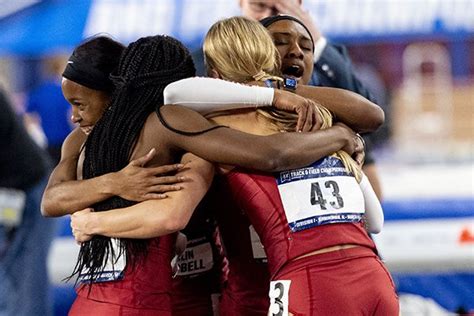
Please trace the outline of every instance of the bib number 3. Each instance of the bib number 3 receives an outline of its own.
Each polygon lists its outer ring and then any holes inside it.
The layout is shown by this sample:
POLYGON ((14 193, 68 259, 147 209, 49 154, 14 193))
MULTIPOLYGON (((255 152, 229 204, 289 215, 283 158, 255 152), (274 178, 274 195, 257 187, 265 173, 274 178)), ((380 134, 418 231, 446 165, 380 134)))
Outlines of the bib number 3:
POLYGON ((289 314, 288 308, 289 302, 289 291, 291 280, 280 280, 276 281, 271 281, 270 284, 270 292, 269 290, 270 304, 269 315, 276 316, 288 316, 289 314))

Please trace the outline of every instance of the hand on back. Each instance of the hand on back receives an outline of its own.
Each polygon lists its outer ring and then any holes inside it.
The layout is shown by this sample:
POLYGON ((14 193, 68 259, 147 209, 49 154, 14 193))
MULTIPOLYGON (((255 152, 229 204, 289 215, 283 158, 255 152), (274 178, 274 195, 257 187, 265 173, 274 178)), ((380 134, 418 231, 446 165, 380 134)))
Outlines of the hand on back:
POLYGON ((298 132, 304 132, 313 131, 319 129, 321 125, 321 120, 318 116, 316 110, 317 103, 309 99, 305 98, 293 93, 287 91, 275 89, 274 99, 273 106, 278 109, 298 113, 298 120, 296 128, 298 132))
POLYGON ((152 199, 162 199, 167 197, 166 192, 181 190, 179 183, 184 181, 185 177, 173 175, 185 166, 182 164, 177 164, 165 165, 157 167, 146 167, 146 164, 150 162, 157 152, 153 147, 146 155, 131 161, 126 167, 116 173, 115 185, 118 187, 116 191, 118 195, 125 199, 139 202, 152 199))
POLYGON ((345 151, 350 155, 351 155, 356 162, 362 165, 365 157, 364 145, 362 141, 361 142, 361 137, 345 124, 341 122, 338 122, 333 125, 341 129, 342 132, 346 134, 347 142, 346 146, 341 149, 345 151))

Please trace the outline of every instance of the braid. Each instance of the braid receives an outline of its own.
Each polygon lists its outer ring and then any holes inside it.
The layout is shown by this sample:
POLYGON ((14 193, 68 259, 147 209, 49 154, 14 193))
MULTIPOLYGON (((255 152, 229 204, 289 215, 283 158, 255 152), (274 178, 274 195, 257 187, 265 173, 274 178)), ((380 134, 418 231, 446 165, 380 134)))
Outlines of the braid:
MULTIPOLYGON (((142 38, 131 44, 125 50, 120 60, 117 72, 110 76, 116 87, 112 100, 111 106, 95 126, 86 143, 85 158, 83 169, 84 178, 92 178, 108 173, 118 171, 127 165, 141 130, 149 114, 157 110, 163 103, 163 90, 169 83, 195 75, 195 70, 193 62, 188 50, 178 41, 171 37, 165 36, 154 36, 142 38)), ((103 236, 94 236, 90 241, 82 244, 77 263, 72 275, 78 275, 87 268, 91 274, 91 284, 97 277, 97 272, 103 271, 108 257, 112 255, 111 239, 103 236)), ((119 255, 126 255, 127 263, 134 267, 147 253, 147 240, 131 239, 119 239, 120 248, 119 255)), ((136 203, 119 197, 114 197, 94 205, 95 212, 130 206, 136 203)))

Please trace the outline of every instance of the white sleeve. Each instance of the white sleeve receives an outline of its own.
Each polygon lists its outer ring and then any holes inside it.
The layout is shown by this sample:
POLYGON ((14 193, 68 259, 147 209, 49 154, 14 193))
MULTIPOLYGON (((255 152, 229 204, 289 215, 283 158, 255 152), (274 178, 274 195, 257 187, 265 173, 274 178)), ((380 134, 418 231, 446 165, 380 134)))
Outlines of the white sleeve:
POLYGON ((365 202, 365 214, 367 222, 368 231, 375 234, 380 232, 383 226, 384 221, 384 217, 383 210, 381 204, 376 195, 367 177, 363 175, 360 185, 361 190, 362 190, 365 202))
POLYGON ((237 83, 226 81, 220 79, 200 77, 194 77, 180 80, 172 83, 167 86, 164 91, 164 104, 181 105, 192 109, 204 115, 214 111, 229 110, 243 108, 253 108, 263 106, 271 106, 273 101, 274 94, 274 90, 269 88, 254 86, 249 86, 237 83))

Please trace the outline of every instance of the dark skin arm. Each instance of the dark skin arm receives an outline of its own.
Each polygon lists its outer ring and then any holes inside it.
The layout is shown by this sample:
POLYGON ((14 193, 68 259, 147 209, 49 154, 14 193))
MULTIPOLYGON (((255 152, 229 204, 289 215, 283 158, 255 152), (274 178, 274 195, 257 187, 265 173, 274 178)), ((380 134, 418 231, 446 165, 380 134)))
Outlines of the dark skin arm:
MULTIPOLYGON (((360 144, 355 136, 354 132, 342 124, 328 129, 309 133, 282 133, 266 136, 257 136, 226 128, 220 128, 195 136, 185 136, 167 129, 159 120, 156 114, 149 117, 136 148, 135 156, 140 156, 152 147, 159 148, 170 148, 172 156, 180 155, 184 152, 190 152, 207 160, 224 164, 236 165, 252 169, 272 172, 305 166, 318 159, 341 149, 346 150, 351 155, 356 149, 360 150, 360 144), (155 139, 161 139, 161 144, 154 143, 155 139)), ((162 116, 169 125, 176 129, 188 132, 205 130, 215 126, 199 114, 193 111, 180 106, 162 106, 161 111, 162 116)), ((170 163, 167 159, 162 156, 161 161, 155 160, 157 164, 170 163)))
MULTIPOLYGON (((195 136, 187 136, 171 131, 162 124, 154 112, 148 118, 137 142, 132 157, 139 157, 151 147, 158 148, 159 155, 154 158, 152 163, 157 165, 172 162, 186 150, 211 161, 269 171, 282 170, 306 165, 347 145, 353 149, 351 142, 354 138, 353 132, 345 126, 335 126, 329 129, 310 133, 279 133, 268 136, 257 136, 226 128, 220 128, 195 136)), ((170 193, 170 198, 162 200, 151 200, 139 203, 127 208, 117 209, 97 213, 88 208, 73 215, 71 224, 75 238, 81 242, 86 241, 96 234, 114 237, 139 238, 150 238, 178 231, 186 226, 195 208, 206 192, 211 182, 214 169, 212 164, 193 155, 186 154, 192 162, 179 173, 186 174, 189 181, 185 181, 183 190, 170 193)), ((165 121, 175 129, 190 132, 206 130, 214 125, 194 111, 178 106, 163 106, 160 112, 165 121)))
MULTIPOLYGON (((175 157, 179 157, 185 152, 191 152, 207 160, 227 164, 237 165, 248 168, 265 171, 278 171, 303 166, 340 149, 353 153, 356 149, 361 150, 360 145, 352 130, 341 124, 326 130, 309 133, 286 133, 267 136, 258 136, 252 135, 227 128, 221 128, 196 136, 185 136, 171 131, 161 124, 156 114, 152 113, 149 117, 134 152, 133 157, 140 157, 147 154, 151 148, 157 148, 159 154, 151 159, 151 163, 154 167, 177 162, 175 157)), ((83 209, 101 200, 108 198, 112 195, 119 195, 110 191, 102 192, 98 189, 108 189, 104 182, 113 174, 107 174, 100 177, 85 180, 68 182, 67 178, 63 178, 61 183, 55 189, 55 182, 49 184, 43 199, 43 213, 50 216, 59 216, 83 209), (87 192, 82 191, 80 200, 77 196, 78 185, 82 185, 87 192)), ((177 129, 185 131, 199 131, 208 129, 214 125, 194 111, 179 106, 163 106, 162 111, 163 116, 170 125, 177 129)), ((130 181, 111 181, 123 185, 130 181)), ((73 173, 69 172, 69 180, 75 180, 73 173)), ((58 179, 53 175, 51 179, 58 179)))
POLYGON ((62 147, 61 159, 50 176, 47 186, 43 195, 41 209, 43 216, 60 216, 72 213, 116 195, 135 201, 143 201, 149 199, 157 199, 166 197, 166 195, 158 192, 165 192, 182 189, 178 183, 185 178, 173 176, 157 176, 182 169, 182 165, 178 164, 169 165, 152 168, 141 168, 156 155, 154 150, 132 161, 124 168, 118 172, 111 173, 91 179, 77 180, 77 169, 81 148, 87 137, 80 129, 75 129, 65 140, 62 147))
MULTIPOLYGON (((384 112, 378 105, 358 94, 351 91, 337 88, 302 85, 298 85, 294 93, 285 90, 275 89, 274 100, 273 104, 277 108, 292 111, 291 104, 303 104, 299 97, 304 97, 324 106, 331 111, 337 120, 346 124, 355 131, 359 133, 373 132, 384 123, 384 112)), ((307 124, 315 121, 304 117, 306 123, 302 131, 309 131, 312 127, 307 124)), ((254 85, 264 86, 264 83, 260 81, 253 81, 248 83, 254 85)), ((303 105, 300 110, 304 110, 303 105)), ((301 114, 299 119, 302 120, 301 114)))
POLYGON ((383 124, 384 120, 384 112, 379 106, 363 97, 351 91, 342 89, 325 87, 319 87, 299 85, 296 90, 296 94, 310 99, 319 103, 331 111, 335 116, 337 120, 343 122, 359 133, 373 132, 383 124))
POLYGON ((198 157, 188 153, 183 156, 182 161, 187 166, 178 172, 188 179, 182 183, 184 189, 169 193, 169 198, 158 200, 149 200, 124 208, 98 212, 92 212, 91 208, 74 213, 71 217, 71 225, 73 234, 77 241, 83 242, 91 239, 93 235, 101 235, 119 238, 151 238, 168 234, 181 230, 187 225, 196 207, 206 193, 212 181, 214 173, 214 165, 198 157))

